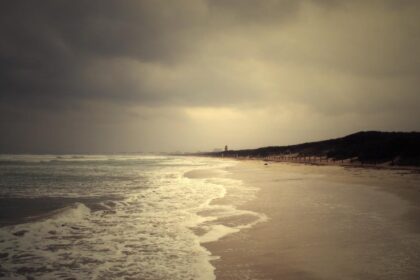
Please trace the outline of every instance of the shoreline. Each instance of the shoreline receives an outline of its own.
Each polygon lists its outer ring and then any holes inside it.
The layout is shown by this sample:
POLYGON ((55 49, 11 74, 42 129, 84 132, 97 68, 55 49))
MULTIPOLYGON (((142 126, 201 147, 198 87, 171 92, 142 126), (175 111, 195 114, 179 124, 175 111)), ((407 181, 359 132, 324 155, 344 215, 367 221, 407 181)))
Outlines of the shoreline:
POLYGON ((401 170, 407 170, 420 172, 420 166, 410 165, 391 165, 389 162, 380 164, 372 164, 357 162, 348 160, 310 160, 302 158, 290 159, 281 159, 274 157, 215 157, 222 159, 229 159, 241 161, 258 161, 275 163, 298 164, 318 166, 335 166, 348 167, 359 168, 378 169, 401 170))
MULTIPOLYGON (((216 242, 201 244, 209 251, 220 258, 212 261, 217 279, 373 279, 386 279, 418 279, 420 272, 412 262, 398 263, 404 269, 400 272, 390 268, 391 264, 399 261, 392 252, 396 252, 413 260, 420 261, 419 251, 420 247, 420 191, 416 184, 420 181, 418 173, 410 173, 411 169, 405 169, 402 174, 396 169, 349 168, 345 166, 333 165, 292 164, 284 162, 267 162, 259 159, 245 160, 240 159, 236 167, 230 168, 230 177, 242 180, 245 184, 260 188, 255 199, 244 204, 238 208, 268 215, 268 221, 256 224, 251 228, 226 236, 216 242), (404 242, 410 243, 410 247, 405 247, 404 242), (371 253, 363 253, 368 247, 371 253), (379 242, 375 238, 386 238, 379 242)), ((223 199, 218 199, 211 202, 217 204, 224 203, 223 199)))

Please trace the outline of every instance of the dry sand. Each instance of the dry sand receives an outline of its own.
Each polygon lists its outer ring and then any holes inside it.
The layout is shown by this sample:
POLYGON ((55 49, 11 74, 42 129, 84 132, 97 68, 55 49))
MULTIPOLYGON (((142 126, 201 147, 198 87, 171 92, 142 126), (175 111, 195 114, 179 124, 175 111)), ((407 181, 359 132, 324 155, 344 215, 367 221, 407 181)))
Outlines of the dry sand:
MULTIPOLYGON (((234 234, 229 235, 216 242, 204 244, 212 253, 221 258, 214 261, 217 279, 420 279, 420 175, 409 171, 365 169, 363 168, 346 168, 334 166, 313 166, 284 163, 270 163, 266 165, 260 161, 242 161, 229 170, 234 178, 240 179, 246 184, 260 188, 256 198, 242 206, 242 208, 266 214, 269 220, 234 234)), ((222 199, 214 202, 218 204, 230 202, 222 199)))

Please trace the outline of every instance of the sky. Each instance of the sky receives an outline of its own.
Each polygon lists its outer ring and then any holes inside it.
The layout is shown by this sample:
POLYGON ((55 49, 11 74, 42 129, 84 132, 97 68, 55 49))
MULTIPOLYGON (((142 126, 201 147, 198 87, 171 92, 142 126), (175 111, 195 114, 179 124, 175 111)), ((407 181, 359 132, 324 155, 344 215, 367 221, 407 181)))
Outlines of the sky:
POLYGON ((404 131, 420 131, 420 1, 268 0, 158 0, 142 1, 110 0, 68 1, 61 0, 25 1, 15 0, 0 2, 0 153, 96 153, 206 151, 227 146, 232 149, 292 144, 337 137, 363 130, 404 131))

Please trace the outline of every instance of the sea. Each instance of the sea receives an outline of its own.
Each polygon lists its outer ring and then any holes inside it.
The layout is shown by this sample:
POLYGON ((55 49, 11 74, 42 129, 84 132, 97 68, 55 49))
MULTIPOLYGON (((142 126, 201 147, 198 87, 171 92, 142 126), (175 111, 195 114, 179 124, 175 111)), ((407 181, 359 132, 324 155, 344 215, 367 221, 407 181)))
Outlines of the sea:
POLYGON ((263 214, 240 209, 242 204, 253 199, 259 189, 244 185, 242 181, 229 177, 230 169, 236 165, 234 160, 199 157, 135 155, 0 155, 0 278, 11 279, 215 279, 213 260, 218 259, 202 245, 252 226, 267 219, 263 214))

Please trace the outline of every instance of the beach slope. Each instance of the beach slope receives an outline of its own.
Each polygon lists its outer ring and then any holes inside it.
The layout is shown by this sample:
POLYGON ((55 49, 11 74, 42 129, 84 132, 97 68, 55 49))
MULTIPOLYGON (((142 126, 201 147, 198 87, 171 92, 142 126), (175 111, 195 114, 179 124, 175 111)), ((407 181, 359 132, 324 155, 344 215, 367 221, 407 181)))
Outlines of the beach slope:
POLYGON ((241 207, 267 215, 268 221, 258 224, 253 227, 225 237, 219 241, 204 244, 213 254, 221 257, 214 261, 217 279, 420 279, 420 232, 419 228, 420 184, 420 175, 409 171, 362 169, 364 168, 346 168, 335 166, 315 166, 281 163, 264 165, 262 161, 241 161, 237 166, 230 168, 231 176, 260 189, 256 198, 241 207))

